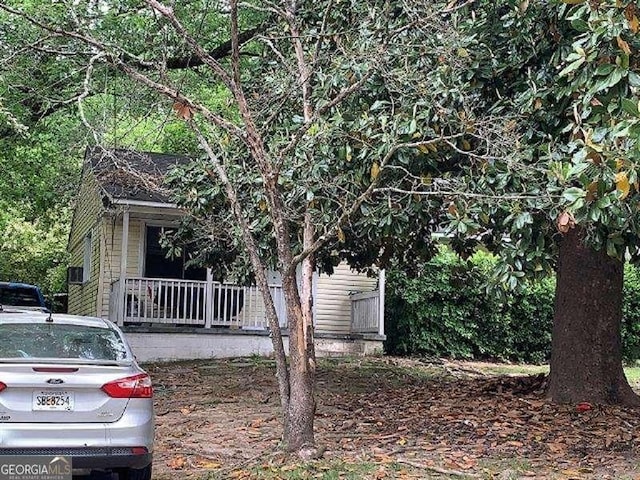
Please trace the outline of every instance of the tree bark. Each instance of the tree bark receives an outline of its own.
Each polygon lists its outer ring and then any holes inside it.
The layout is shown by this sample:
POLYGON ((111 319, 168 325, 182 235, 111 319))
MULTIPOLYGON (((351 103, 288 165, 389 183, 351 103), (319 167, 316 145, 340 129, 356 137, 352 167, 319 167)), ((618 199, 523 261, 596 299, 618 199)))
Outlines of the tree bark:
POLYGON ((289 404, 287 412, 287 428, 284 435, 285 446, 288 451, 301 453, 303 449, 313 448, 315 444, 314 431, 315 402, 314 395, 314 369, 310 359, 305 337, 305 323, 295 272, 283 277, 283 291, 287 307, 287 315, 289 323, 289 335, 290 389, 289 404))
POLYGON ((621 334, 623 271, 623 262, 607 255, 605 251, 597 251, 583 245, 583 230, 577 227, 570 230, 561 241, 557 274, 550 374, 547 394, 552 401, 560 403, 572 403, 587 402, 598 404, 640 405, 640 398, 633 392, 626 379, 622 367, 621 334))

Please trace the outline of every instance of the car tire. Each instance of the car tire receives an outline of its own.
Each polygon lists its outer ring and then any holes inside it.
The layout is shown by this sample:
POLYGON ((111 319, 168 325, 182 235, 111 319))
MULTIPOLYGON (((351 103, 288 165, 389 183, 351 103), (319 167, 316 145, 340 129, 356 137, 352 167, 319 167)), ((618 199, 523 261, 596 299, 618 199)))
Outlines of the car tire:
POLYGON ((119 480, 151 480, 152 467, 151 463, 145 467, 141 469, 127 468, 129 469, 119 470, 118 475, 119 480))

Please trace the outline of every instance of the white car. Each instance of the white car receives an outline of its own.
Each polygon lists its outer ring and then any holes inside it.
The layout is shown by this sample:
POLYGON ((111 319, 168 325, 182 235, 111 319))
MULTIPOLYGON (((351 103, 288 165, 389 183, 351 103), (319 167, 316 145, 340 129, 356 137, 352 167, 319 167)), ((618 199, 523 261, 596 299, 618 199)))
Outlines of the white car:
POLYGON ((118 473, 120 480, 150 480, 154 438, 153 391, 150 376, 138 366, 120 329, 107 319, 53 314, 0 307, 0 457, 22 455, 61 456, 71 457, 73 472, 100 470, 118 473))

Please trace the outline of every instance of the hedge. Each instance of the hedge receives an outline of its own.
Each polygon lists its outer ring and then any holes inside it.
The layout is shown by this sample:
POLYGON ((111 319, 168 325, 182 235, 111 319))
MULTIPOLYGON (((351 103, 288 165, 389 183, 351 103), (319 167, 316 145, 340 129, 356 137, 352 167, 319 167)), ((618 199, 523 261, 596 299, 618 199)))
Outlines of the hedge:
MULTIPOLYGON (((492 266, 496 259, 486 253, 478 253, 466 261, 451 252, 443 249, 435 258, 421 266, 418 277, 411 277, 399 269, 390 269, 387 274, 386 320, 387 338, 385 346, 387 352, 392 354, 474 359, 485 359, 532 363, 547 362, 550 354, 555 278, 527 282, 522 290, 515 292, 505 292, 489 288, 492 266)), ((640 270, 628 264, 625 268, 624 304, 622 332, 624 360, 630 362, 640 358, 640 270)))

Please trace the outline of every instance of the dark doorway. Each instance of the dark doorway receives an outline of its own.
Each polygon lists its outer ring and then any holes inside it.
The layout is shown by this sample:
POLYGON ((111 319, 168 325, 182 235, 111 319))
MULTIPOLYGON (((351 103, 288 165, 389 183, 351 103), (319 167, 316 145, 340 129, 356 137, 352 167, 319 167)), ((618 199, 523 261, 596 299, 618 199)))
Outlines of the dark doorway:
POLYGON ((166 227, 150 226, 146 226, 146 246, 144 276, 148 278, 167 278, 191 280, 198 280, 202 281, 206 280, 206 269, 201 267, 187 267, 188 251, 183 250, 181 257, 167 258, 166 251, 160 246, 160 238, 166 227))

